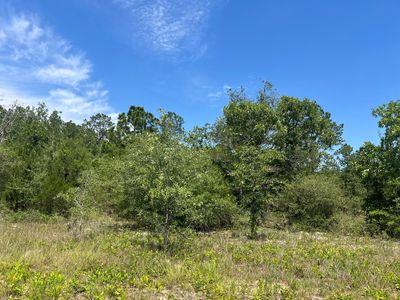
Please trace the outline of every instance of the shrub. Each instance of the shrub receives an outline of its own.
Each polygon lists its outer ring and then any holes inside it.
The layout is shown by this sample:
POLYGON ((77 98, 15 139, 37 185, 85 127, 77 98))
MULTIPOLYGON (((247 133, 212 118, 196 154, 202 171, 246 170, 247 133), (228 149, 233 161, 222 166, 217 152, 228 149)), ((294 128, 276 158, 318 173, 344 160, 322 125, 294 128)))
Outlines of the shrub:
POLYGON ((335 215, 340 209, 345 209, 345 199, 339 183, 335 177, 321 174, 315 174, 299 178, 286 186, 278 200, 278 209, 284 211, 287 217, 289 224, 293 224, 303 229, 320 229, 325 230, 330 229, 335 222, 335 215))
POLYGON ((197 230, 207 231, 230 226, 235 219, 237 208, 221 173, 213 164, 210 157, 206 151, 188 148, 175 141, 162 143, 157 135, 147 134, 140 134, 132 138, 121 156, 97 161, 94 168, 83 173, 80 179, 80 188, 72 189, 63 196, 77 208, 96 208, 106 212, 115 214, 131 221, 137 226, 149 229, 160 229, 166 218, 170 226, 187 227, 197 230), (167 209, 167 219, 165 214, 167 209))
POLYGON ((400 238, 400 216, 397 214, 393 214, 389 212, 382 210, 374 210, 369 212, 367 216, 368 222, 368 228, 370 233, 375 234, 382 232, 386 234, 391 237, 400 238))
POLYGON ((24 211, 18 211, 14 212, 7 209, 5 209, 2 217, 5 221, 13 223, 54 223, 59 222, 64 219, 63 218, 62 216, 58 215, 48 215, 41 212, 37 210, 32 210, 32 209, 24 211))

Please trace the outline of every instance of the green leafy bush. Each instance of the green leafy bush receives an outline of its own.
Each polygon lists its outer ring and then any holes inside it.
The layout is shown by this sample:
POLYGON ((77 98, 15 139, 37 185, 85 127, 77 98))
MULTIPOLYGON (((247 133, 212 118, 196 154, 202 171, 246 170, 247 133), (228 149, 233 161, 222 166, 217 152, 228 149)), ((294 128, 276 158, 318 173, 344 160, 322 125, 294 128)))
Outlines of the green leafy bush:
POLYGON ((237 209, 226 182, 217 167, 213 165, 210 157, 205 150, 193 149, 188 148, 176 141, 165 142, 157 135, 145 133, 132 137, 122 156, 99 160, 94 168, 83 173, 80 179, 80 187, 71 190, 64 196, 66 200, 71 202, 75 207, 85 209, 96 207, 120 216, 134 222, 136 226, 152 229, 161 228, 166 221, 170 225, 206 231, 229 226, 234 222, 237 209))
POLYGON ((369 230, 372 234, 376 234, 380 232, 383 232, 389 236, 397 238, 400 238, 400 217, 398 214, 394 214, 383 210, 373 210, 368 213, 368 218, 369 230))
POLYGON ((328 230, 335 222, 335 214, 340 210, 345 208, 345 199, 339 183, 336 177, 319 174, 315 174, 299 178, 288 185, 281 194, 278 200, 278 209, 285 212, 289 223, 297 226, 303 229, 308 229, 312 230, 317 229, 328 230))

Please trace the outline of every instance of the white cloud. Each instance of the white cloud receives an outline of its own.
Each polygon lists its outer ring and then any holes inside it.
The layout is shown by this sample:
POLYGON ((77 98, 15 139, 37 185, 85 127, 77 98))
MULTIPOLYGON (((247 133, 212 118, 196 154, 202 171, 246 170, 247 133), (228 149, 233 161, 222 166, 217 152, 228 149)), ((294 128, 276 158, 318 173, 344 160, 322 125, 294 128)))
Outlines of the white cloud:
POLYGON ((91 71, 91 64, 85 59, 80 56, 72 56, 70 57, 61 57, 57 58, 57 62, 38 69, 36 75, 39 79, 45 82, 75 86, 81 82, 89 79, 91 71))
MULTIPOLYGON (((114 116, 114 113, 110 113, 112 109, 109 105, 104 94, 100 95, 96 94, 92 96, 88 93, 82 93, 67 89, 56 88, 48 91, 46 95, 43 95, 31 93, 25 93, 22 91, 11 88, 6 88, 0 87, 0 105, 4 106, 8 106, 16 102, 20 105, 35 106, 42 101, 48 105, 49 109, 63 112, 62 116, 66 120, 71 120, 75 122, 80 122, 88 118, 96 113, 101 112, 114 116)), ((100 92, 105 94, 105 91, 100 92)))
POLYGON ((211 0, 155 0, 151 1, 143 0, 113 0, 113 2, 129 12, 132 22, 135 37, 139 38, 147 44, 151 48, 157 51, 168 54, 178 54, 186 50, 197 51, 197 56, 202 55, 206 50, 206 45, 201 43, 201 32, 210 13, 211 5, 211 0))
POLYGON ((208 98, 218 98, 222 96, 223 94, 223 92, 221 91, 218 91, 214 92, 208 93, 208 98))
POLYGON ((92 79, 92 65, 83 52, 73 47, 68 41, 57 35, 48 27, 42 25, 37 17, 32 15, 20 14, 21 15, 0 16, 0 105, 9 104, 16 100, 23 105, 36 105, 39 101, 44 102, 48 105, 49 109, 62 111, 65 119, 71 119, 79 122, 93 114, 100 112, 109 113, 112 109, 107 102, 107 91, 100 82, 92 79))
POLYGON ((2 30, 0 30, 0 45, 6 37, 6 35, 4 31, 2 30))
POLYGON ((43 101, 44 100, 39 97, 38 97, 31 95, 25 94, 22 92, 17 90, 10 87, 4 87, 0 86, 0 105, 4 106, 8 106, 15 103, 26 105, 33 106, 37 104, 41 101, 43 101), (21 102, 21 99, 23 99, 23 102, 21 102))
POLYGON ((232 87, 228 85, 224 84, 219 90, 212 92, 208 93, 207 96, 211 101, 215 101, 225 96, 232 87))

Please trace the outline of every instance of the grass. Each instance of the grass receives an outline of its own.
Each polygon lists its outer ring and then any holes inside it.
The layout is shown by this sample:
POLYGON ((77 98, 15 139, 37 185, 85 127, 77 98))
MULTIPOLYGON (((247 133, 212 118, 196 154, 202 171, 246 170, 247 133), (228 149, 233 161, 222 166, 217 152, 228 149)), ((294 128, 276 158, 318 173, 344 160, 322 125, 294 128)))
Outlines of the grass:
POLYGON ((399 242, 366 237, 342 236, 320 233, 310 234, 302 232, 294 233, 263 228, 264 239, 256 241, 248 240, 241 232, 225 231, 204 234, 186 233, 182 235, 174 234, 171 253, 165 253, 157 248, 159 241, 156 237, 145 232, 133 231, 116 226, 102 228, 77 239, 62 222, 45 224, 31 223, 4 223, 0 223, 0 299, 195 299, 388 299, 400 299, 400 246, 399 242))

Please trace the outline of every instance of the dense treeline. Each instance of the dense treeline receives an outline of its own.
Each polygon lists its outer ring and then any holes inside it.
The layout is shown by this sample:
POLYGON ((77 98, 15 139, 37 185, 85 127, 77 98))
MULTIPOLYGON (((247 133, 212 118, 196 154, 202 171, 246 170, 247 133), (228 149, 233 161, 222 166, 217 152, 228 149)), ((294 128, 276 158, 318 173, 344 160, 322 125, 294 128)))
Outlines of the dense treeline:
POLYGON ((49 112, 43 104, 33 107, 14 106, 7 108, 0 106, 0 202, 2 211, 38 211, 45 214, 84 219, 93 210, 129 220, 134 225, 162 232, 164 245, 168 247, 168 236, 171 228, 181 227, 204 231, 228 227, 245 222, 249 227, 250 238, 257 237, 257 229, 266 219, 273 220, 275 226, 289 226, 309 230, 333 230, 348 222, 360 232, 381 233, 394 237, 400 237, 400 101, 394 101, 373 110, 383 132, 379 146, 368 142, 355 151, 343 142, 342 125, 338 124, 315 101, 275 95, 270 84, 265 84, 255 99, 249 99, 244 90, 229 92, 230 101, 215 124, 184 131, 183 118, 172 112, 161 111, 157 117, 141 107, 131 106, 127 113, 121 113, 115 125, 108 115, 98 114, 80 124, 63 121, 59 112, 49 112), (365 222, 353 223, 364 218, 365 222))

